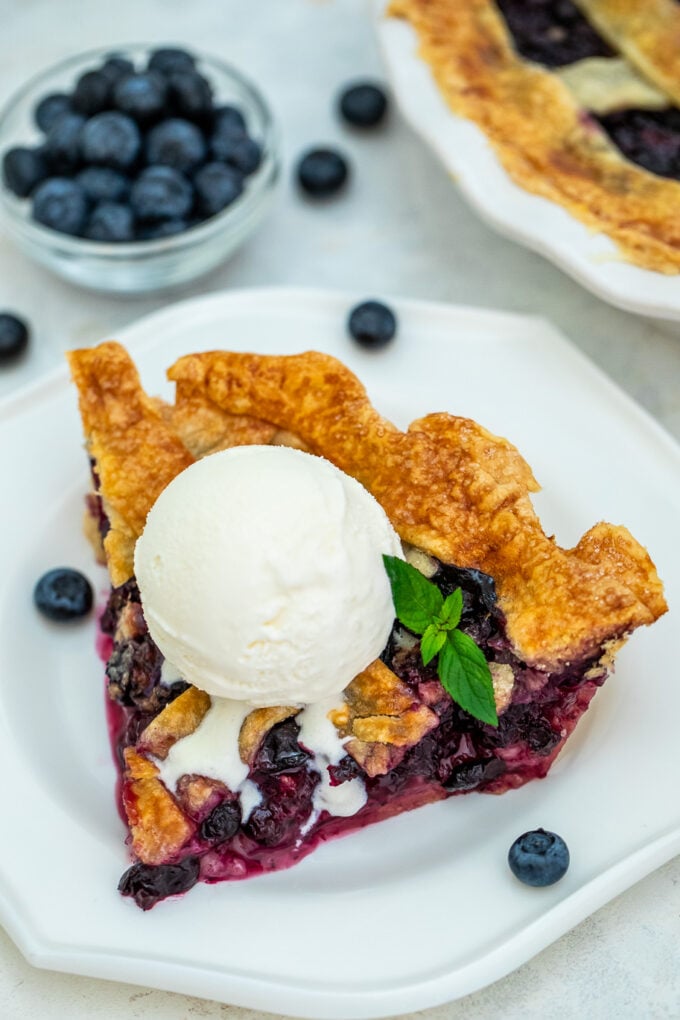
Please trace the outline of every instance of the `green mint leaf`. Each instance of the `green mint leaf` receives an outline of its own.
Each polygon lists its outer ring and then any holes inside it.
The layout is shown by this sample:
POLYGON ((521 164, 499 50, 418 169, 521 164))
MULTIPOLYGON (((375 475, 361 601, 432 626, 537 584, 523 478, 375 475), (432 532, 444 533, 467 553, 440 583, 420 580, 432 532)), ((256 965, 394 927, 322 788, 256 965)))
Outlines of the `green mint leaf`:
POLYGON ((488 664, 482 652, 471 638, 459 630, 448 631, 445 642, 439 654, 438 674, 443 686, 455 701, 468 713, 481 721, 497 726, 498 720, 495 703, 492 680, 488 664))
POLYGON ((461 616, 463 604, 462 590, 458 588, 451 593, 445 600, 441 611, 439 615, 439 619, 445 630, 452 630, 458 626, 461 616))
POLYGON ((446 640, 446 630, 442 630, 435 623, 431 623, 424 631, 421 641, 421 653, 423 664, 427 665, 442 648, 446 640))
POLYGON ((401 623, 418 635, 423 635, 428 626, 442 609, 444 602, 443 597, 437 586, 426 579, 417 569, 398 557, 383 555, 383 559, 390 582, 396 615, 401 623))

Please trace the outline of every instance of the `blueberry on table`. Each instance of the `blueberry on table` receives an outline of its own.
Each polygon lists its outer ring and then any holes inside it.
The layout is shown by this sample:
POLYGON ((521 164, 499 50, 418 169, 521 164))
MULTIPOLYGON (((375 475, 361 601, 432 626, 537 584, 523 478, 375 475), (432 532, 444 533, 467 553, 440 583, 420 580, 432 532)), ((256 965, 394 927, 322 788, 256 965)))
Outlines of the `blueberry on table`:
POLYGON ((125 170, 130 168, 138 158, 141 148, 141 136, 138 126, 132 118, 117 111, 106 111, 88 119, 83 128, 81 142, 82 155, 87 163, 104 165, 117 170, 125 170))
POLYGON ((558 835, 540 828, 525 833, 516 839, 510 848, 508 855, 508 864, 514 875, 525 884, 536 887, 544 887, 554 884, 562 878, 569 867, 570 857, 566 842, 558 835))
POLYGON ((149 131, 146 142, 146 156, 148 164, 164 164, 183 172, 189 171, 204 161, 206 154, 206 146, 203 134, 196 125, 189 121, 178 118, 170 118, 159 123, 149 131))
POLYGON ((388 101, 385 91, 374 83, 366 82, 358 82, 344 89, 340 96, 339 105, 340 114, 345 121, 355 127, 366 128, 375 127, 383 121, 388 107, 388 101))
POLYGON ((44 150, 52 171, 58 173, 70 173, 79 167, 82 162, 81 139, 86 120, 83 116, 75 113, 66 113, 57 119, 46 135, 44 150))
POLYGON ((73 112, 71 105, 71 100, 70 96, 64 93, 52 93, 43 97, 36 106, 34 112, 34 119, 36 124, 43 132, 47 133, 54 125, 58 119, 66 113, 73 112))
POLYGON ((131 117, 140 124, 147 124, 159 118, 165 111, 167 96, 167 86, 166 79, 155 71, 143 73, 134 73, 120 79, 114 87, 113 98, 116 108, 131 117))
POLYGON ((112 98, 112 84, 110 78, 100 71, 92 70, 81 75, 76 84, 71 101, 71 105, 75 111, 88 117, 103 111, 109 106, 112 98))
POLYGON ((5 185, 16 195, 23 198, 28 196, 39 183, 48 175, 49 169, 44 155, 40 150, 21 147, 15 147, 5 152, 2 163, 2 172, 5 185))
POLYGON ((351 335, 361 346, 374 349, 384 346, 393 338, 396 332, 397 322, 395 315, 389 307, 380 302, 373 300, 369 300, 356 306, 351 310, 348 321, 348 328, 351 335))
POLYGON ((212 88, 206 78, 195 70, 173 72, 168 78, 170 103, 172 109, 180 116, 193 120, 208 121, 212 112, 212 88))
POLYGON ((340 153, 335 150, 324 148, 320 148, 307 151, 299 161, 297 169, 297 177, 300 185, 307 194, 316 198, 325 198, 337 193, 343 186, 348 178, 349 168, 347 161, 340 153))
POLYGON ((62 567, 53 569, 44 574, 37 583, 34 590, 34 603, 40 612, 53 621, 64 622, 83 617, 89 613, 93 604, 93 592, 89 581, 84 575, 75 569, 62 567))
POLYGON ((17 316, 7 312, 0 312, 0 365, 8 364, 16 360, 27 348, 29 337, 29 331, 25 322, 17 316))
POLYGON ((164 47, 153 51, 148 62, 148 69, 166 75, 170 75, 176 72, 191 71, 195 69, 195 59, 190 53, 183 49, 174 47, 164 47))
POLYGON ((103 242, 126 242, 134 240, 135 219, 130 206, 122 203, 109 201, 102 201, 95 206, 87 222, 84 233, 88 239, 103 242))
POLYGON ((241 175, 234 169, 221 163, 212 162, 204 165, 195 174, 193 180, 196 193, 197 210, 206 217, 214 215, 235 201, 241 193, 243 188, 243 180, 241 175))
POLYGON ((192 184, 178 171, 166 166, 152 166, 144 170, 133 184, 130 200, 133 211, 140 220, 178 219, 186 216, 192 208, 194 198, 192 184))
POLYGON ((51 177, 42 182, 33 193, 33 217, 38 223, 65 234, 76 235, 80 234, 84 227, 88 209, 88 202, 83 188, 72 179, 61 177, 51 177))
POLYGON ((94 203, 102 201, 120 202, 126 200, 129 195, 131 184, 130 179, 118 171, 108 167, 98 166, 88 166, 75 175, 76 182, 83 188, 88 199, 94 203))

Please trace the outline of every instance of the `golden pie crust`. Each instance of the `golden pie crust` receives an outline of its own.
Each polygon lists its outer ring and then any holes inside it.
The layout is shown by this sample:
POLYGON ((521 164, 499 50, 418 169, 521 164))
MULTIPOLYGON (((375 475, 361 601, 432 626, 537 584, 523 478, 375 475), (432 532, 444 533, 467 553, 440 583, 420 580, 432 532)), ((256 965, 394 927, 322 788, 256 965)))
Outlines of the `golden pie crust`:
MULTIPOLYGON (((573 550, 563 550, 542 530, 528 495, 539 488, 526 462, 507 440, 496 437, 469 419, 441 413, 418 419, 404 433, 377 414, 358 379, 334 357, 314 352, 287 357, 217 352, 185 356, 167 374, 177 384, 175 405, 162 404, 144 394, 132 360, 120 345, 111 342, 69 354, 87 439, 110 529, 103 543, 115 587, 131 577, 134 545, 156 496, 195 457, 235 445, 268 442, 290 442, 326 458, 360 481, 381 503, 412 557, 422 558, 426 572, 432 557, 457 566, 480 569, 494 578, 509 637, 520 660, 547 671, 602 655, 609 661, 612 648, 639 625, 651 623, 666 610, 661 583, 648 554, 623 527, 600 523, 587 532, 573 550)), ((196 832, 193 817, 213 794, 216 782, 200 777, 183 777, 175 797, 168 792, 152 759, 164 760, 172 744, 195 730, 212 704, 208 694, 191 687, 157 714, 125 756, 123 796, 136 856, 149 865, 171 858, 196 832)), ((385 774, 402 760, 407 750, 439 724, 434 706, 442 695, 441 684, 422 685, 421 700, 382 661, 375 661, 354 679, 344 693, 345 703, 329 715, 351 755, 369 777, 385 774)), ((241 759, 250 766, 271 727, 297 713, 296 706, 274 706, 253 711, 245 720, 238 739, 241 759)), ((494 663, 493 680, 498 712, 507 708, 512 692, 512 671, 494 663)), ((121 614, 116 638, 138 627, 137 606, 121 614)))
MULTIPOLYGON (((582 109, 558 75, 521 57, 516 51, 503 18, 492 0, 391 0, 390 14, 409 20, 419 36, 421 55, 431 68, 441 92, 454 112, 471 120, 483 130, 508 174, 523 188, 558 203, 591 228, 605 233, 617 243, 623 257, 637 265, 672 275, 680 271, 680 182, 653 175, 626 159, 582 109)), ((578 6, 632 65, 673 100, 680 102, 680 10, 674 0, 579 0, 578 6)))

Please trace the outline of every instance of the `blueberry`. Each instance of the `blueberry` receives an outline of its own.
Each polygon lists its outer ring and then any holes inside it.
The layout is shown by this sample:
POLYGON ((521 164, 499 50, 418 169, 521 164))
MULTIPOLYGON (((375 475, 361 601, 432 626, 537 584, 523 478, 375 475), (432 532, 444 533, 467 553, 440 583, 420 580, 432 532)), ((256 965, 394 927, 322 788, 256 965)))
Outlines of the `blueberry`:
POLYGON ((99 70, 109 81, 112 88, 121 78, 126 77, 133 73, 135 69, 132 61, 117 54, 110 54, 105 61, 99 70))
POLYGON ((189 181, 179 172, 170 167, 162 166, 152 166, 143 171, 133 185, 130 200, 134 213, 142 220, 175 219, 184 217, 191 209, 193 202, 193 190, 189 181))
POLYGON ((191 170, 206 158, 206 144, 202 133, 192 122, 177 118, 171 118, 156 125, 148 134, 146 145, 146 156, 149 164, 164 164, 183 172, 191 170))
POLYGON ((242 176, 234 169, 221 163, 212 162, 205 165, 198 170, 194 177, 198 211, 208 217, 214 215, 235 201, 242 192, 243 185, 242 176))
POLYGON ((51 177, 42 182, 36 189, 33 195, 33 218, 38 222, 50 228, 63 233, 74 235, 80 234, 84 228, 88 207, 88 202, 83 188, 73 180, 61 177, 51 177))
POLYGON ((7 364, 17 359, 27 348, 29 337, 29 331, 25 322, 13 314, 5 312, 0 312, 0 365, 7 364))
POLYGON ((215 134, 211 140, 211 150, 214 158, 228 163, 244 175, 248 175, 254 172, 260 164, 262 156, 261 146, 248 136, 240 136, 220 134, 215 134))
POLYGON ((87 166, 76 175, 75 180, 83 189, 88 199, 93 202, 108 201, 116 202, 125 201, 129 195, 131 183, 128 177, 118 171, 108 167, 94 166, 87 166))
POLYGON ((346 182, 349 172, 348 162, 339 152, 329 149, 320 148, 307 151, 298 162, 297 175, 300 186, 311 196, 318 198, 328 197, 338 192, 346 182))
POLYGON ((2 164, 2 170, 4 183, 13 193, 22 198, 28 196, 33 190, 48 174, 48 167, 43 153, 39 150, 20 147, 15 147, 5 152, 2 164))
POLYGON ((563 839, 554 833, 539 828, 525 833, 516 839, 510 848, 508 855, 508 864, 514 875, 525 884, 536 887, 542 887, 554 884, 562 878, 569 867, 570 857, 568 849, 563 839))
POLYGON ((241 825, 241 811, 239 803, 235 801, 224 801, 217 805, 202 823, 200 827, 200 836, 203 840, 213 843, 225 841, 235 835, 241 825))
POLYGON ((173 72, 168 78, 171 104, 173 108, 180 116, 199 121, 207 120, 212 111, 212 89, 208 81, 198 72, 194 70, 173 72))
POLYGON ((351 310, 348 321, 348 329, 353 338, 361 345, 368 348, 376 348, 384 346, 394 337, 397 326, 396 316, 386 305, 374 300, 369 300, 358 305, 351 310))
POLYGON ((65 114, 72 111, 70 96, 64 93, 52 93, 43 97, 36 106, 34 112, 34 120, 38 127, 45 133, 51 129, 59 118, 65 114))
POLYGON ((82 162, 81 145, 81 138, 86 121, 84 117, 75 113, 67 113, 59 117, 46 134, 45 151, 51 167, 56 173, 69 173, 76 169, 82 162))
POLYGON ((93 592, 90 583, 82 573, 71 568, 56 568, 49 571, 40 578, 34 589, 34 603, 43 615, 54 621, 68 621, 85 616, 90 612, 93 602, 93 592))
POLYGON ((73 94, 71 103, 75 111, 88 117, 103 111, 110 105, 112 94, 112 84, 108 76, 99 71, 94 70, 83 73, 77 81, 73 94))
POLYGON ((371 82, 359 82, 348 87, 341 93, 339 103, 339 110, 342 117, 345 121, 355 127, 366 128, 377 126, 384 118, 387 111, 388 103, 387 97, 383 89, 371 82))
POLYGON ((164 47, 156 50, 152 53, 148 63, 149 70, 155 71, 165 75, 170 75, 176 72, 193 71, 195 68, 195 58, 184 49, 171 47, 164 47))
POLYGON ((155 240, 170 237, 184 232, 188 229, 190 225, 188 221, 184 219, 168 219, 144 224, 138 229, 137 236, 140 240, 155 240))
POLYGON ((131 207, 122 203, 109 201, 102 201, 95 207, 90 216, 85 229, 85 235, 88 239, 104 242, 125 242, 134 240, 134 216, 131 207))
POLYGON ((242 136, 248 133, 245 118, 239 109, 231 105, 227 104, 216 108, 213 113, 213 130, 215 134, 233 135, 242 136))
POLYGON ((115 106, 121 111, 140 123, 147 124, 159 118, 164 113, 167 96, 167 86, 165 77, 152 71, 144 73, 133 73, 119 80, 115 86, 113 95, 115 106))
POLYGON ((149 865, 141 863, 135 864, 124 873, 117 887, 123 896, 131 896, 139 907, 144 910, 150 909, 161 900, 169 896, 181 894, 192 888, 199 879, 200 865, 198 857, 188 857, 176 864, 149 865))
POLYGON ((81 144, 83 156, 88 163, 101 164, 117 170, 124 170, 130 168, 138 157, 141 147, 141 135, 135 121, 130 117, 116 111, 108 111, 99 114, 88 120, 83 128, 81 144))
POLYGON ((256 768, 263 772, 274 774, 300 768, 309 759, 309 755, 300 745, 298 741, 300 729, 295 720, 291 719, 274 726, 266 736, 259 750, 256 762, 256 768))

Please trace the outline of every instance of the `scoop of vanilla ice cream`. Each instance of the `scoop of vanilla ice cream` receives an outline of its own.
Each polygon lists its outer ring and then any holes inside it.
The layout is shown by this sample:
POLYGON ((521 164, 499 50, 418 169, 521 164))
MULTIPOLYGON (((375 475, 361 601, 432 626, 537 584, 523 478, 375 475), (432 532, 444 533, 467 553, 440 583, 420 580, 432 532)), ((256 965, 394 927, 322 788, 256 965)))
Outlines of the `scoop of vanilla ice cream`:
POLYGON ((245 700, 257 706, 312 703, 340 693, 356 675, 380 654, 387 642, 394 618, 393 601, 381 554, 403 556, 400 541, 381 506, 358 482, 320 457, 282 446, 242 446, 210 455, 187 468, 163 491, 149 514, 135 552, 135 570, 149 632, 163 654, 188 681, 212 695, 245 700))

